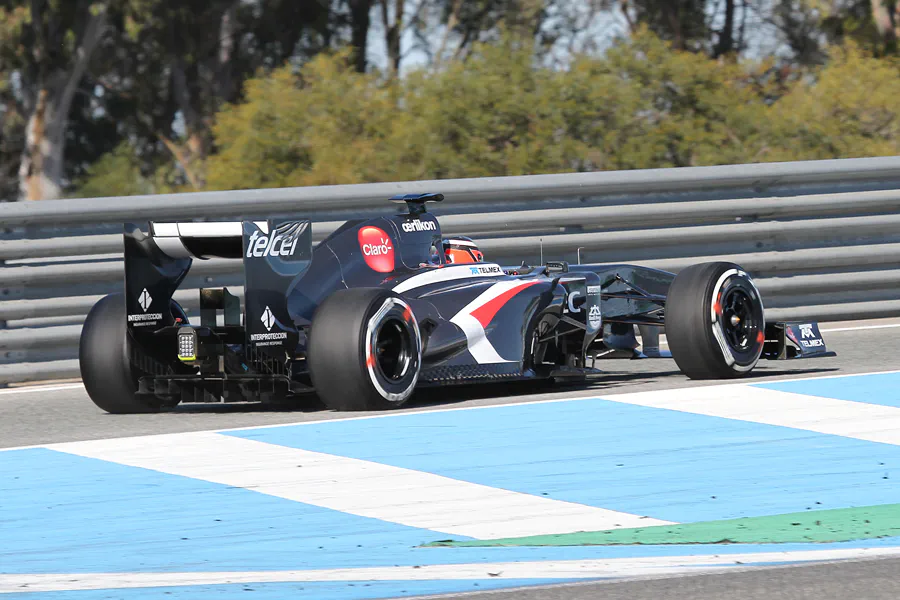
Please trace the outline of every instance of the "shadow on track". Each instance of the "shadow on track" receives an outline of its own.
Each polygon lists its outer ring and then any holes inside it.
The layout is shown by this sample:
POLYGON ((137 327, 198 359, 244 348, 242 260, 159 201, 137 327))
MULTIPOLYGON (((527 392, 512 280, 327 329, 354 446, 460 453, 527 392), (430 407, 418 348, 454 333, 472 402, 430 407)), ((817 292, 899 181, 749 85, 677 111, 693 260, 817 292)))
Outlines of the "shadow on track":
MULTIPOLYGON (((743 378, 732 380, 689 380, 676 368, 634 371, 611 369, 582 381, 553 381, 538 380, 514 382, 471 384, 419 389, 409 402, 395 412, 443 406, 450 407, 461 403, 501 398, 513 400, 520 398, 524 401, 563 397, 575 394, 587 396, 615 392, 628 392, 636 384, 672 382, 672 387, 702 386, 755 381, 773 377, 823 375, 840 373, 840 368, 769 369, 764 366, 743 378)), ((253 403, 182 404, 172 409, 171 413, 222 414, 275 412, 280 413, 330 413, 313 393, 290 402, 269 404, 253 403)), ((362 416, 373 414, 385 414, 381 412, 342 413, 332 412, 331 414, 362 416)), ((642 386, 637 391, 649 391, 642 386)), ((660 367, 668 365, 653 365, 660 367)))

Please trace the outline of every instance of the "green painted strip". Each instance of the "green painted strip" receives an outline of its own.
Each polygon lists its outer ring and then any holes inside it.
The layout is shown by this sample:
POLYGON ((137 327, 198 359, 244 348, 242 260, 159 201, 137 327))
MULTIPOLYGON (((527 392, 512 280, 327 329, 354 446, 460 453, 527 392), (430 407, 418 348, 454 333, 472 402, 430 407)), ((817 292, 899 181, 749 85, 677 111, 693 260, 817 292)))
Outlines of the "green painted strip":
POLYGON ((780 515, 625 529, 546 535, 488 540, 462 541, 444 540, 431 543, 426 546, 480 547, 499 546, 552 546, 685 544, 834 542, 900 536, 900 503, 864 507, 792 513, 780 515))

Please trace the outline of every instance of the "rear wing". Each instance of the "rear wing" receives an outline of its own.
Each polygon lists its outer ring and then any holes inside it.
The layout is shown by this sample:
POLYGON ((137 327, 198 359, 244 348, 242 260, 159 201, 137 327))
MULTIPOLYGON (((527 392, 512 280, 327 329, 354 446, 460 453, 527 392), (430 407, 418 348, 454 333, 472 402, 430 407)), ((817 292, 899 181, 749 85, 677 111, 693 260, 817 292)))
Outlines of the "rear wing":
MULTIPOLYGON (((186 320, 171 298, 187 275, 194 261, 215 258, 242 260, 244 269, 244 299, 243 320, 249 344, 292 351, 296 346, 297 333, 287 309, 287 295, 293 284, 308 268, 313 251, 310 220, 268 221, 214 222, 195 223, 159 222, 127 223, 124 227, 125 291, 128 325, 132 333, 150 332, 176 323, 176 319, 186 320)), ((227 325, 241 325, 233 322, 235 312, 232 307, 226 310, 227 325)), ((208 294, 209 290, 201 290, 201 298, 221 297, 225 294, 208 294)))

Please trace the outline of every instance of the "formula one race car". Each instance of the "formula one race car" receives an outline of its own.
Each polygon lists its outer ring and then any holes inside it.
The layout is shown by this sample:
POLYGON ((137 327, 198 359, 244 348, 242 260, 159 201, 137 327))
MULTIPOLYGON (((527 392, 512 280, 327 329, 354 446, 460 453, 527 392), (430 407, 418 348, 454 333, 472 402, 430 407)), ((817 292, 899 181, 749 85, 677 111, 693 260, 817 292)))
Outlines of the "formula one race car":
POLYGON ((563 262, 505 267, 487 262, 472 239, 442 237, 438 220, 426 210, 426 202, 443 200, 439 193, 393 197, 407 206, 407 212, 393 216, 347 221, 313 249, 309 220, 125 224, 125 292, 104 297, 92 309, 85 322, 80 343, 81 374, 88 393, 97 406, 111 413, 150 412, 189 402, 279 401, 315 391, 327 407, 338 410, 372 410, 401 406, 418 387, 465 383, 584 377, 597 372, 597 360, 613 357, 672 357, 688 378, 734 378, 748 374, 760 360, 830 355, 815 323, 765 323, 762 299, 751 277, 736 264, 718 262, 693 265, 676 275, 651 268, 621 264, 571 265, 563 262), (243 260, 245 279, 243 299, 222 288, 200 290, 200 323, 192 323, 172 296, 196 259, 210 256, 243 260), (659 350, 659 332, 664 326, 670 353, 659 350), (643 345, 639 351, 635 328, 640 329, 643 345))

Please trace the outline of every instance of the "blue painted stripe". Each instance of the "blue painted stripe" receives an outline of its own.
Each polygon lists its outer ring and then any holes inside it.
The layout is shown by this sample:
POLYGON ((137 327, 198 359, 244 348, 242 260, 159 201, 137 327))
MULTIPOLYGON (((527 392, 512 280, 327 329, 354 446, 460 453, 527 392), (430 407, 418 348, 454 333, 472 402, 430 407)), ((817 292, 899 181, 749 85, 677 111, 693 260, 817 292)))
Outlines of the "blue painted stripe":
POLYGON ((675 521, 687 522, 900 502, 900 447, 891 446, 785 428, 630 405, 597 399, 556 403, 492 407, 478 410, 407 414, 384 418, 257 429, 225 433, 264 442, 351 457, 418 470, 495 487, 675 521))
POLYGON ((900 373, 884 373, 856 376, 852 376, 822 379, 817 379, 756 384, 755 387, 842 400, 896 407, 900 408, 900 373))
POLYGON ((417 548, 419 544, 447 537, 440 534, 340 513, 234 488, 38 449, 0 453, 0 564, 6 573, 152 572, 280 570, 543 560, 571 560, 607 557, 695 555, 700 554, 900 545, 900 538, 841 544, 740 545, 540 548, 417 548))
POLYGON ((391 564, 391 560, 379 561, 389 548, 410 548, 435 538, 435 533, 285 500, 246 490, 40 449, 0 453, 0 566, 10 572, 207 571, 273 569, 307 569, 391 564))

